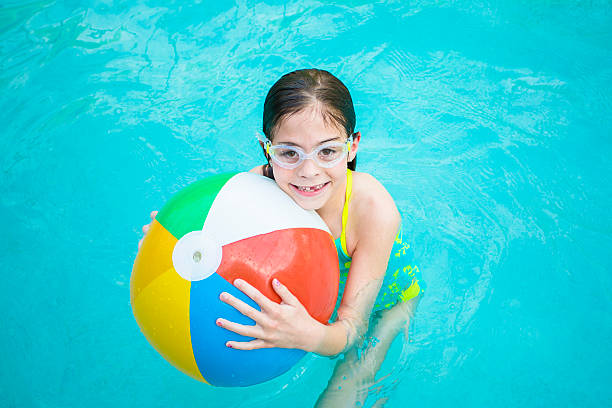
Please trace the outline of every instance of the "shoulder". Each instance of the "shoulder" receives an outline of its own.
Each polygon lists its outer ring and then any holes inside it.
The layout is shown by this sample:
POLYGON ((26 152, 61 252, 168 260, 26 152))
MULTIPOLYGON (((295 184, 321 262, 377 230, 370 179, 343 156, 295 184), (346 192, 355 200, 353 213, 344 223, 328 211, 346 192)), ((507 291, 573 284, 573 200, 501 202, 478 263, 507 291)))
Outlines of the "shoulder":
POLYGON ((399 213, 393 199, 386 189, 378 180, 368 173, 353 172, 353 190, 351 200, 351 204, 360 215, 365 215, 369 213, 373 213, 373 215, 377 215, 379 220, 384 219, 399 220, 399 213))
POLYGON ((361 242, 364 238, 368 241, 375 239, 381 239, 385 240, 389 237, 394 240, 398 230, 401 220, 400 214, 393 199, 384 186, 375 178, 369 174, 358 172, 353 172, 353 189, 351 199, 351 217, 355 222, 355 230, 361 242))
POLYGON ((401 223, 400 215, 393 199, 383 185, 371 175, 364 173, 353 173, 353 188, 350 205, 347 241, 348 246, 349 233, 351 236, 352 260, 350 276, 359 281, 364 280, 379 279, 384 276, 391 251, 401 223))
POLYGON ((254 173, 260 175, 264 175, 263 173, 263 169, 264 167, 265 166, 261 165, 254 168, 249 171, 250 173, 254 173))

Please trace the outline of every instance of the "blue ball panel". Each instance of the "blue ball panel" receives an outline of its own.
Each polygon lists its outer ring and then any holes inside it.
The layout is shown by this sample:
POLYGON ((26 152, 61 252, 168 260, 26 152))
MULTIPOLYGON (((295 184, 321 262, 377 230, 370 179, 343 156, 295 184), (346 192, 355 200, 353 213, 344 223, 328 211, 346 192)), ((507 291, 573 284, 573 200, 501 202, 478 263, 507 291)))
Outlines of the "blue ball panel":
POLYGON ((216 319, 221 317, 230 321, 251 326, 255 322, 235 309, 219 300, 220 293, 225 291, 259 310, 257 304, 219 275, 214 274, 204 280, 192 282, 190 294, 190 325, 192 345, 196 363, 202 375, 211 385, 227 387, 254 385, 271 379, 282 374, 288 370, 305 355, 305 351, 294 349, 279 349, 238 350, 229 348, 224 344, 229 340, 236 341, 248 341, 253 340, 217 326, 216 319))

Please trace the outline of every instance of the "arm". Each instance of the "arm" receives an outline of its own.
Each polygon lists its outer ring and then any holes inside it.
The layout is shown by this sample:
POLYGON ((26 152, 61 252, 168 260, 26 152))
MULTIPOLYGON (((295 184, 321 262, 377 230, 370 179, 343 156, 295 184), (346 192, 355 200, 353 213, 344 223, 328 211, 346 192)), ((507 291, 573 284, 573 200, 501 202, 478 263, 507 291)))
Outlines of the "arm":
POLYGON ((362 185, 367 194, 361 194, 356 201, 355 207, 351 209, 351 218, 349 222, 349 233, 356 238, 352 255, 352 260, 347 283, 338 313, 338 320, 328 327, 322 336, 320 344, 315 352, 324 355, 336 355, 356 343, 367 331, 371 311, 384 279, 391 250, 399 228, 401 219, 398 211, 392 198, 380 183, 370 176, 363 174, 362 185))

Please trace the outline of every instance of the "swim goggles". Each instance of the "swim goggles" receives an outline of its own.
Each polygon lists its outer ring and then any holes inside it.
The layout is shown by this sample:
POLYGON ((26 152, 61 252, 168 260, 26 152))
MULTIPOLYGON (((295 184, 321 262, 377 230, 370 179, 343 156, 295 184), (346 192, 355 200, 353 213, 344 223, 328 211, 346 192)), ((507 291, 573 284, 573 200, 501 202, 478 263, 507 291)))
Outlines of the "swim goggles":
POLYGON ((317 147, 309 153, 304 152, 300 147, 289 145, 272 145, 272 143, 268 138, 257 135, 258 138, 263 144, 265 151, 276 164, 286 169, 293 169, 301 165, 307 159, 312 159, 321 167, 326 168, 330 168, 335 166, 345 158, 350 150, 353 140, 353 135, 349 136, 346 142, 328 142, 317 147))

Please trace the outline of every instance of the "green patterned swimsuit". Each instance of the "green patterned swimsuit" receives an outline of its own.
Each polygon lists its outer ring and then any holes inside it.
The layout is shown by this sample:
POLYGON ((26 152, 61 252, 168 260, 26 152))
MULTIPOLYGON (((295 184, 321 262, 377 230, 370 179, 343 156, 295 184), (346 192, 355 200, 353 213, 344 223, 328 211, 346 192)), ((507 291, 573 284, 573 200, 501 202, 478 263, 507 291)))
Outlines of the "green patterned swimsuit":
MULTIPOLYGON (((390 308, 399 301, 406 301, 424 293, 425 286, 418 267, 412 263, 412 252, 408 243, 403 240, 403 233, 401 225, 398 234, 393 245, 384 280, 374 305, 373 311, 390 308)), ((336 309, 342 297, 346 283, 352 259, 347 255, 346 244, 346 224, 348 216, 348 209, 352 188, 352 171, 347 168, 347 184, 345 201, 342 218, 342 234, 335 242, 339 260, 340 272, 340 287, 336 309)))

